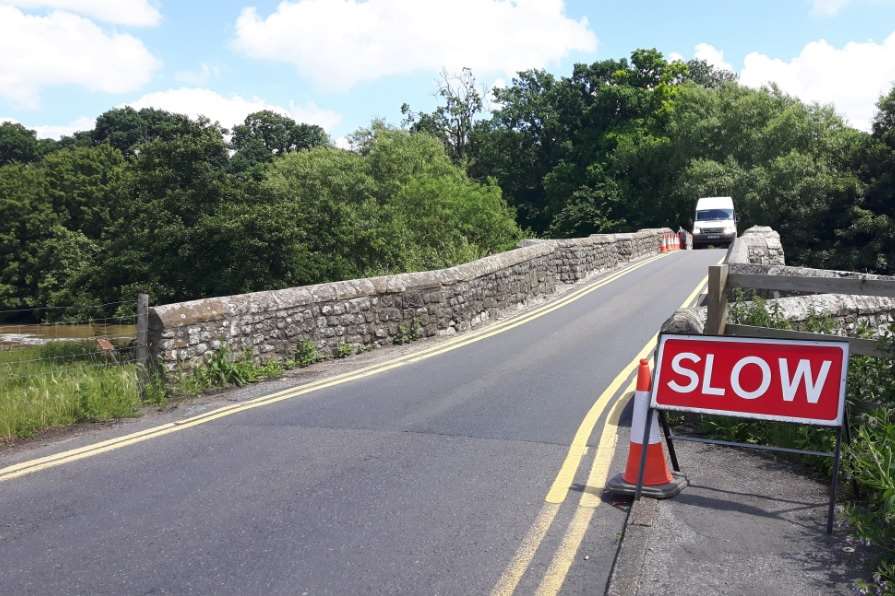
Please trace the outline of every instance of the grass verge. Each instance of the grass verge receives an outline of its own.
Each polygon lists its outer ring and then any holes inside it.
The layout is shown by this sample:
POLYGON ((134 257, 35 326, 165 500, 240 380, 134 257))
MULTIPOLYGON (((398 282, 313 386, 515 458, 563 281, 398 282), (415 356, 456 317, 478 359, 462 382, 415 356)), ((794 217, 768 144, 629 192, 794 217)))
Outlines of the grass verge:
POLYGON ((85 422, 107 421, 137 415, 141 403, 134 364, 110 364, 97 360, 95 352, 76 341, 62 347, 52 344, 0 353, 0 440, 7 442, 29 437, 42 430, 85 422))

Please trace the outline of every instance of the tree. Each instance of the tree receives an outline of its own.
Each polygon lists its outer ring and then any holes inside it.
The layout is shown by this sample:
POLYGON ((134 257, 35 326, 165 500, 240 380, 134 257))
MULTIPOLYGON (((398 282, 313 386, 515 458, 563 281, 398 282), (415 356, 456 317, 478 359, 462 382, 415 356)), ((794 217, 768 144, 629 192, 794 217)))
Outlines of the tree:
POLYGON ((77 147, 58 150, 46 156, 41 164, 47 183, 47 199, 52 203, 54 211, 61 217, 60 223, 69 229, 80 232, 92 239, 99 239, 106 227, 121 216, 122 184, 125 173, 125 161, 120 151, 109 145, 105 144, 99 146, 77 147))
POLYGON ((837 252, 848 267, 887 273, 895 272, 895 86, 887 94, 881 97, 877 105, 878 111, 872 124, 872 134, 867 137, 856 157, 854 164, 860 178, 866 185, 866 192, 856 204, 846 206, 850 220, 838 229, 839 243, 837 252))
POLYGON ((708 88, 714 88, 719 87, 726 83, 735 82, 738 77, 735 73, 722 69, 717 68, 703 60, 693 59, 686 62, 688 73, 688 79, 698 85, 708 88))
POLYGON ((128 106, 107 111, 97 118, 95 127, 89 136, 94 144, 109 143, 127 157, 132 156, 141 144, 154 140, 169 141, 179 136, 192 134, 206 125, 192 120, 187 116, 153 108, 143 108, 139 110, 128 106))
POLYGON ((465 164, 474 142, 473 131, 475 117, 483 110, 482 95, 476 85, 476 80, 469 68, 463 68, 459 74, 451 75, 446 70, 442 72, 438 87, 437 95, 444 101, 432 113, 413 112, 408 104, 402 104, 401 111, 404 116, 403 124, 415 132, 425 132, 441 140, 454 163, 465 164))
POLYGON ((236 152, 233 158, 233 168, 239 172, 257 164, 270 162, 276 155, 282 155, 289 152, 307 149, 328 144, 328 138, 324 130, 319 126, 296 122, 290 118, 269 110, 263 110, 248 115, 243 123, 234 127, 232 141, 232 145, 236 152))
POLYGON ((447 266, 512 246, 521 235, 512 215, 495 184, 479 184, 469 179, 462 170, 451 162, 440 142, 430 135, 389 129, 376 125, 355 137, 361 139, 357 153, 322 147, 286 155, 273 161, 266 169, 262 188, 269 202, 294 204, 297 210, 292 220, 299 230, 295 237, 302 247, 302 260, 294 269, 304 283, 447 266))
POLYGON ((40 157, 40 150, 39 143, 36 137, 36 132, 28 129, 20 124, 7 121, 0 123, 0 166, 15 162, 28 163, 35 161, 40 157))

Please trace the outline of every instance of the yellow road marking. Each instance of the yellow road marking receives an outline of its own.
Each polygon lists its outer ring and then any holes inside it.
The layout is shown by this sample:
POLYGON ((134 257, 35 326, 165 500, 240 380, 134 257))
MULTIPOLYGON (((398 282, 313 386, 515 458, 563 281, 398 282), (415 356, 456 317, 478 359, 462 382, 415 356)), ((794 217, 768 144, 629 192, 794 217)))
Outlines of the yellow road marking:
MULTIPOLYGON (((545 519, 545 511, 552 510, 553 514, 548 517, 551 524, 572 483, 582 456, 586 450, 586 446, 574 448, 570 445, 569 451, 546 498, 547 503, 543 506, 535 522, 538 527, 537 531, 531 530, 492 592, 492 596, 499 594, 512 594, 521 578, 527 570, 549 527, 541 527, 545 519), (529 538, 536 537, 536 543, 529 538), (568 463, 571 457, 574 464, 568 463), (561 494, 563 499, 556 501, 561 494)), ((596 485, 603 464, 597 467, 597 461, 611 462, 615 449, 617 438, 617 418, 614 423, 612 440, 603 445, 603 438, 606 434, 605 429, 601 436, 600 443, 587 483, 587 488, 596 485)), ((589 436, 601 413, 592 407, 585 416, 588 426, 583 421, 575 435, 576 439, 582 432, 589 436)), ((578 506, 593 511, 599 503, 599 496, 591 495, 585 489, 578 506)), ((706 275, 681 304, 680 309, 689 306, 708 283, 706 275)), ((554 572, 564 568, 566 573, 571 565, 575 552, 569 555, 567 547, 563 552, 569 563, 555 566, 554 572)), ((587 523, 581 524, 581 520, 574 526, 575 532, 585 531, 591 518, 588 517, 587 523)), ((621 374, 611 382, 621 384, 626 377, 621 374)), ((564 538, 563 544, 571 545, 576 537, 564 538)), ((646 345, 644 349, 648 348, 656 340, 656 335, 646 345)), ((583 538, 583 534, 578 540, 578 545, 583 538)), ((639 362, 639 357, 632 361, 639 362)), ((611 412, 610 417, 615 411, 615 407, 611 412)), ((625 400, 618 400, 617 404, 625 400)), ((597 401, 603 398, 604 393, 597 401)))
POLYGON ((557 301, 540 307, 525 315, 496 324, 477 334, 456 338, 427 349, 354 371, 345 373, 236 404, 219 408, 199 415, 77 448, 0 468, 0 481, 9 480, 42 470, 73 462, 203 424, 238 413, 290 399, 316 391, 385 372, 404 365, 424 360, 446 352, 451 351, 507 331, 534 320, 576 301, 623 276, 666 256, 667 253, 648 258, 628 266, 566 296, 557 301))
MULTIPOLYGON (((536 591, 537 596, 552 596, 559 593, 597 507, 602 502, 600 494, 605 486, 616 445, 619 419, 627 400, 617 399, 606 420, 585 489, 582 493, 579 504, 571 521, 565 535, 536 591)), ((625 394, 633 391, 636 382, 632 381, 625 394)))
MULTIPOLYGON (((657 334, 650 338, 641 350, 628 365, 626 365, 599 397, 587 413, 578 428, 571 443, 565 459, 545 499, 548 503, 562 503, 565 499, 572 484, 581 460, 587 449, 587 442, 597 421, 605 408, 606 404, 615 394, 624 381, 638 365, 641 359, 647 357, 652 350, 658 338, 657 334)), ((687 297, 679 308, 683 308, 690 304, 701 291, 707 282, 707 275, 687 297)))
POLYGON ((556 504, 545 503, 512 559, 492 591, 490 596, 511 596, 528 567, 545 535, 552 524, 560 506, 556 504))
POLYGON ((614 396, 625 381, 637 367, 641 359, 646 357, 652 350, 657 338, 655 334, 612 381, 590 408, 576 431, 566 456, 545 499, 549 503, 562 503, 567 496, 582 458, 586 451, 586 445, 596 423, 609 400, 614 396))

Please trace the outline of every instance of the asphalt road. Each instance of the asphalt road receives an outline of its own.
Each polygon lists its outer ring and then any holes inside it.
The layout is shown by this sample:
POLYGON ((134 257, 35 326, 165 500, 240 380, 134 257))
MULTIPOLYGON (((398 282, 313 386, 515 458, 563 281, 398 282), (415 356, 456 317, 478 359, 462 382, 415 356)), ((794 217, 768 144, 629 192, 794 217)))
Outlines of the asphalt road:
MULTIPOLYGON (((80 460, 0 482, 0 594, 487 594, 497 585, 545 506, 545 497, 566 456, 572 438, 594 401, 705 276, 707 265, 719 262, 721 250, 675 252, 637 269, 563 307, 507 331, 415 363, 80 460)), ((587 522, 586 533, 559 580, 563 593, 602 593, 624 518, 624 506, 605 503, 587 522)), ((516 593, 534 593, 557 556, 578 507, 593 453, 592 448, 577 472, 573 488, 523 566, 516 593)), ((612 470, 618 471, 626 445, 616 452, 612 470)), ((601 421, 587 443, 592 447, 598 443, 601 421)))

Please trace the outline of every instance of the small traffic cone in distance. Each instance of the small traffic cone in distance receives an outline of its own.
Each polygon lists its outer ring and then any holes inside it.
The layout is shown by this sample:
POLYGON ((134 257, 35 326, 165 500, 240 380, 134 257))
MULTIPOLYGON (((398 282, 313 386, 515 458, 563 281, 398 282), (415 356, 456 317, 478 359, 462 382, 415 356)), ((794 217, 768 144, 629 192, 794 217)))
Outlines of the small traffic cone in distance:
POLYGON ((664 253, 667 252, 667 234, 663 233, 660 244, 660 253, 664 253))
POLYGON ((651 385, 651 374, 648 360, 642 359, 638 370, 637 387, 634 396, 634 407, 631 425, 629 450, 625 470, 608 481, 606 487, 610 493, 635 495, 643 451, 646 448, 646 459, 641 495, 662 499, 677 495, 688 484, 685 475, 670 471, 665 455, 659 431, 659 421, 654 417, 646 444, 642 444, 649 405, 649 397, 651 385))

